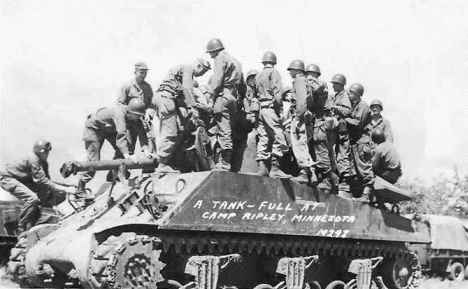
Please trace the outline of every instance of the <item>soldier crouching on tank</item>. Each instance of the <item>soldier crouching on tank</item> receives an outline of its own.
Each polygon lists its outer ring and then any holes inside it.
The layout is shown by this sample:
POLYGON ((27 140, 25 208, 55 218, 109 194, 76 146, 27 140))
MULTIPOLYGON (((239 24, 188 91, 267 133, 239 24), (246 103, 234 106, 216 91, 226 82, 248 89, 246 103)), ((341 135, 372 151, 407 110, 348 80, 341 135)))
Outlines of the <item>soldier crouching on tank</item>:
POLYGON ((350 143, 352 151, 353 159, 358 178, 364 187, 362 195, 358 200, 364 202, 369 202, 372 198, 374 179, 374 174, 372 170, 372 150, 370 136, 366 133, 365 128, 371 120, 371 114, 369 106, 361 99, 364 92, 364 88, 360 83, 355 83, 350 86, 348 90, 352 106, 351 116, 345 118, 350 136, 350 143))
POLYGON ((184 64, 176 66, 170 69, 167 75, 157 90, 153 99, 153 105, 160 120, 160 124, 157 154, 158 167, 156 171, 159 173, 178 173, 179 171, 170 166, 171 157, 174 152, 177 145, 181 141, 180 134, 192 114, 192 110, 195 106, 194 91, 193 92, 194 77, 198 77, 203 75, 211 68, 210 64, 205 60, 200 58, 189 65, 184 64))
POLYGON ((42 139, 35 142, 33 148, 33 154, 23 158, 14 160, 12 163, 6 165, 4 170, 0 172, 0 186, 17 198, 21 200, 23 205, 19 214, 18 235, 28 230, 35 225, 40 214, 39 207, 41 203, 48 202, 46 199, 55 199, 55 205, 65 200, 64 193, 73 194, 77 188, 60 185, 50 180, 47 160, 52 147, 50 142, 42 139))
POLYGON ((311 137, 310 127, 312 123, 312 113, 307 109, 308 87, 308 80, 304 75, 305 69, 304 62, 300 60, 293 60, 288 67, 288 71, 293 79, 292 93, 294 94, 296 104, 291 123, 291 143, 293 151, 295 157, 300 171, 298 176, 290 179, 302 184, 309 184, 315 186, 317 182, 317 178, 314 171, 312 158, 309 152, 308 141, 308 137, 311 137))
MULTIPOLYGON (((136 156, 132 155, 130 149, 135 144, 131 144, 129 135, 135 133, 138 137, 142 149, 146 157, 151 158, 152 156, 148 146, 148 138, 141 119, 145 116, 146 107, 143 101, 138 98, 133 98, 127 106, 120 106, 108 108, 101 108, 94 113, 89 115, 86 121, 84 134, 83 138, 87 152, 87 161, 98 161, 101 159, 100 154, 101 149, 105 139, 111 144, 115 151, 115 158, 120 158, 131 159, 135 162, 137 162, 136 156)), ((78 186, 78 193, 85 193, 85 185, 95 176, 95 171, 91 170, 80 175, 78 186)))
POLYGON ((277 62, 277 58, 275 54, 271 52, 266 52, 262 58, 263 70, 256 76, 256 87, 258 98, 260 105, 260 111, 257 124, 257 135, 258 139, 257 148, 257 155, 256 159, 259 166, 258 174, 262 176, 268 176, 274 178, 291 178, 292 176, 283 172, 280 167, 280 159, 290 150, 284 134, 283 118, 281 114, 283 105, 282 96, 282 85, 280 73, 274 67, 277 62), (268 171, 268 164, 271 159, 271 166, 268 171))
POLYGON ((384 132, 380 129, 376 129, 372 132, 371 137, 373 142, 376 146, 373 152, 372 161, 372 168, 375 175, 380 177, 388 182, 392 184, 396 183, 402 174, 401 165, 399 157, 397 152, 391 142, 386 141, 386 137, 384 132))

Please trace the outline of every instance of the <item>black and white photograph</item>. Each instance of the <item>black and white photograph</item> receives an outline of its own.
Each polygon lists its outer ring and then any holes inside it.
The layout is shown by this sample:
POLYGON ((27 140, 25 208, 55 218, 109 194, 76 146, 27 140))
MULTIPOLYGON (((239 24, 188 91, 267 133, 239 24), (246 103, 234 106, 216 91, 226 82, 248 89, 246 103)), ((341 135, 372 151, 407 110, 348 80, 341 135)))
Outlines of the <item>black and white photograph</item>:
POLYGON ((0 0, 2 40, 0 118, 0 288, 180 289, 467 289, 468 283, 468 2, 460 0, 331 1, 283 0, 235 1, 217 0, 0 0))

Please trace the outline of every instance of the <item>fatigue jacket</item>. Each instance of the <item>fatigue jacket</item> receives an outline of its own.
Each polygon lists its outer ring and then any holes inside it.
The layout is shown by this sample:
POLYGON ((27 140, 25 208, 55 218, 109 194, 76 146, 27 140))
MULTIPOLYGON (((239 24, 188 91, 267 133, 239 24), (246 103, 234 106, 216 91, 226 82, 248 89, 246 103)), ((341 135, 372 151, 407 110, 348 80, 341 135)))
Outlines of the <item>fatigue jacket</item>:
POLYGON ((282 95, 281 93, 282 89, 282 85, 280 73, 274 67, 270 66, 266 66, 255 78, 255 82, 258 94, 258 98, 262 105, 266 104, 270 104, 274 101, 276 103, 276 107, 282 107, 282 95))
POLYGON ((346 122, 347 122, 351 143, 364 142, 370 142, 370 137, 366 132, 365 128, 371 120, 371 112, 368 104, 361 100, 353 104, 353 106, 350 117, 345 118, 346 122))
POLYGON ((151 86, 147 82, 143 81, 143 83, 139 85, 134 78, 130 82, 122 86, 119 92, 117 103, 119 105, 126 105, 134 98, 140 98, 145 104, 146 108, 150 107, 152 100, 153 96, 153 92, 151 86))
POLYGON ((235 89, 239 91, 244 97, 246 88, 245 85, 242 70, 242 64, 236 59, 224 51, 221 51, 214 59, 213 75, 210 82, 210 92, 216 97, 223 92, 224 88, 231 89, 235 89))
POLYGON ((393 138, 393 134, 390 123, 388 120, 381 117, 377 122, 373 123, 371 119, 371 122, 365 128, 368 134, 371 135, 372 131, 379 129, 383 131, 387 142, 393 143, 394 139, 393 138))
POLYGON ((194 74, 193 76, 194 68, 192 65, 187 65, 183 64, 171 68, 167 75, 159 87, 159 91, 167 92, 168 93, 163 95, 170 98, 176 98, 185 102, 186 107, 193 107, 196 103, 194 95, 193 84, 194 74))
POLYGON ((50 177, 48 169, 48 162, 40 159, 37 155, 31 154, 26 157, 13 160, 13 161, 5 166, 5 170, 1 174, 1 175, 13 178, 28 186, 32 185, 36 186, 40 189, 54 191, 61 191, 56 184, 50 180, 50 177))
POLYGON ((401 170, 401 165, 398 153, 394 147, 391 143, 386 141, 386 142, 381 143, 375 148, 374 153, 372 159, 372 165, 374 173, 379 174, 389 170, 401 170))
POLYGON ((127 119, 126 114, 126 107, 113 107, 109 108, 101 108, 93 114, 89 115, 86 124, 85 132, 83 138, 86 141, 98 141, 107 137, 116 137, 116 145, 122 154, 126 154, 129 153, 129 140, 127 137, 128 130, 136 130, 141 146, 149 145, 148 144, 147 136, 141 120, 139 120, 132 122, 127 119))
POLYGON ((307 102, 308 109, 316 115, 314 116, 321 117, 324 115, 324 110, 326 106, 328 97, 328 87, 326 82, 313 78, 308 79, 309 88, 309 93, 311 97, 308 97, 307 102))
POLYGON ((303 75, 297 75, 294 80, 293 83, 292 90, 295 100, 295 115, 300 116, 298 117, 303 117, 305 113, 307 110, 308 86, 308 82, 307 78, 303 75))
POLYGON ((352 105, 348 94, 346 90, 342 90, 334 95, 334 96, 331 100, 331 104, 337 107, 336 112, 337 115, 342 118, 348 117, 351 115, 352 105))

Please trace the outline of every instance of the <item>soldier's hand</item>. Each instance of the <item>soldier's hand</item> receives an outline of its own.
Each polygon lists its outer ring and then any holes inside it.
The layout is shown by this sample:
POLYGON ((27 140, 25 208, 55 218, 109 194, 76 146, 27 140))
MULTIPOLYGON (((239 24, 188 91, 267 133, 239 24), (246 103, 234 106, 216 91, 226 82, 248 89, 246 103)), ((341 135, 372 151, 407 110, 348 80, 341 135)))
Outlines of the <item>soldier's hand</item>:
POLYGON ((154 157, 154 156, 149 150, 145 149, 143 152, 145 157, 149 159, 153 159, 154 157))
POLYGON ((139 163, 138 158, 136 155, 125 154, 124 157, 124 158, 128 160, 128 159, 132 161, 133 163, 137 164, 139 163))
POLYGON ((64 192, 68 194, 74 194, 77 190, 77 188, 75 187, 64 187, 64 192))

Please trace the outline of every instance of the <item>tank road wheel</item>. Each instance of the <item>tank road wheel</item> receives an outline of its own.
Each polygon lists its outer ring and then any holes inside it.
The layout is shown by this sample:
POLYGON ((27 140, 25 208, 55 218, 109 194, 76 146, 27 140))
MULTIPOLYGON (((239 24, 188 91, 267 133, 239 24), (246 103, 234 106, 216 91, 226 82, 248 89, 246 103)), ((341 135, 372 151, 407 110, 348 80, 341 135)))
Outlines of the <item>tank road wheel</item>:
POLYGON ((465 278, 465 270, 462 264, 458 262, 451 264, 449 278, 451 280, 459 281, 463 281, 465 278))
POLYGON ((159 259, 161 252, 158 248, 160 243, 159 239, 133 233, 124 233, 119 236, 111 236, 98 247, 90 267, 91 273, 94 277, 94 284, 106 288, 157 288, 157 283, 164 280, 161 274, 161 270, 166 266, 159 259))
POLYGON ((382 266, 382 276, 385 284, 388 288, 393 289, 409 289, 418 288, 422 272, 421 271, 421 266, 417 257, 417 256, 412 253, 406 252, 403 256, 395 257, 397 258, 384 259, 382 266))
POLYGON ((327 285, 325 289, 342 289, 344 288, 346 284, 342 281, 338 280, 334 280, 336 281, 333 281, 327 285))

